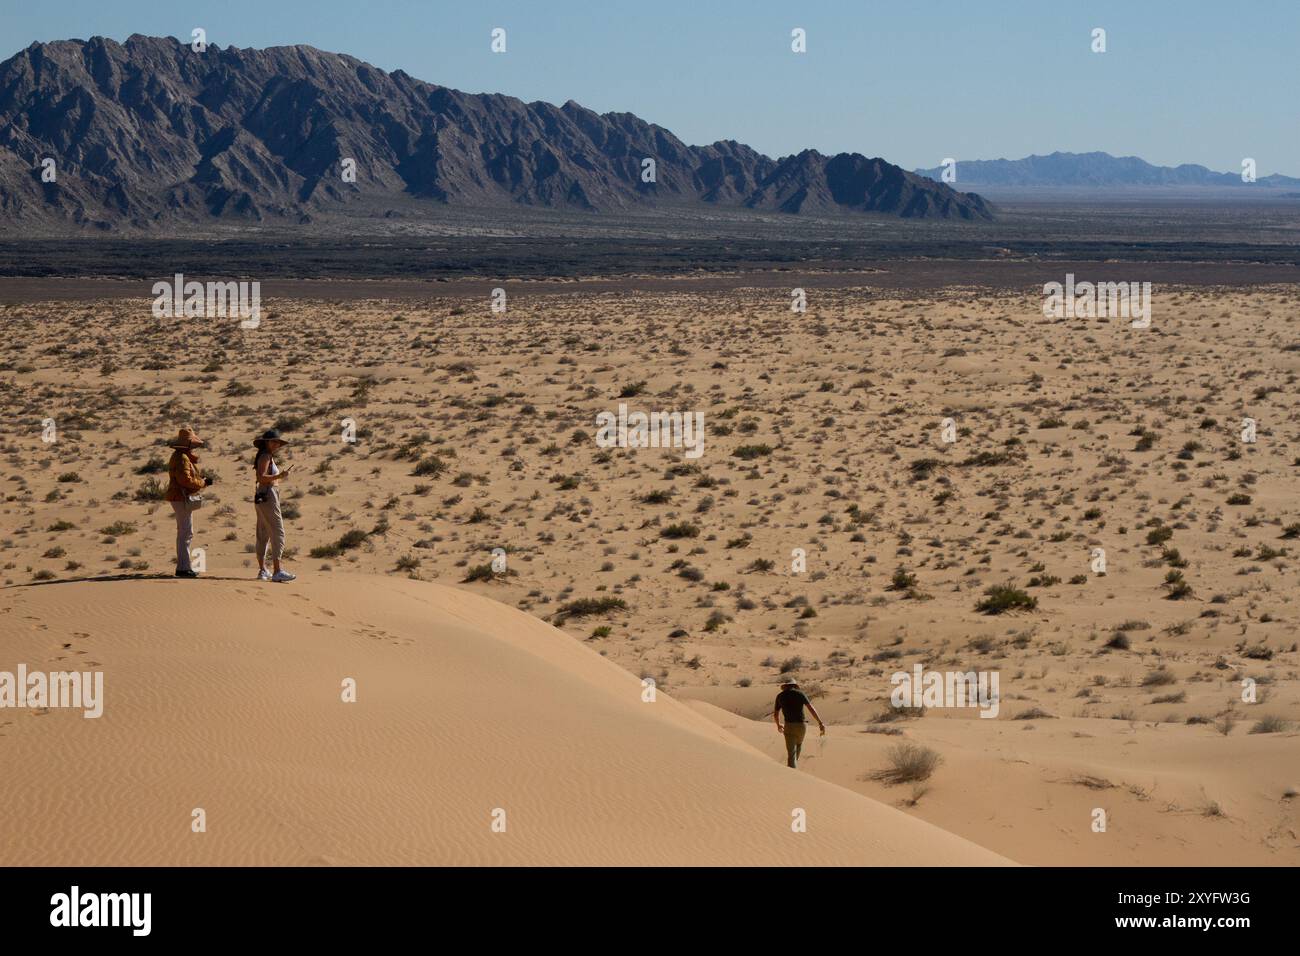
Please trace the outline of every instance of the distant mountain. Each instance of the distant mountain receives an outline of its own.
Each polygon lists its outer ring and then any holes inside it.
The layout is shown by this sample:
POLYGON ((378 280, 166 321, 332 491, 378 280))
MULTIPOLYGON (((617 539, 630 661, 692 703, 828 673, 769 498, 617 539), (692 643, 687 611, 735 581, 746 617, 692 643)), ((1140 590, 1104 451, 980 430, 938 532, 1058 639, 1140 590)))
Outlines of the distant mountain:
POLYGON ((856 153, 827 157, 810 150, 776 161, 732 140, 688 147, 667 130, 627 113, 597 114, 571 101, 560 107, 492 94, 469 94, 417 80, 400 70, 389 74, 352 57, 298 45, 257 50, 210 46, 200 54, 174 39, 134 36, 122 44, 103 38, 36 43, 0 65, 0 224, 56 223, 82 227, 148 229, 169 224, 217 220, 308 224, 323 216, 436 216, 439 203, 470 208, 516 204, 609 212, 640 207, 709 204, 804 214, 867 212, 907 218, 990 220, 993 212, 983 199, 856 153), (54 159, 55 183, 41 180, 44 159, 54 159), (645 159, 655 161, 655 182, 641 181, 645 159), (344 181, 345 160, 355 160, 355 182, 344 181))
MULTIPOLYGON (((1253 184, 1243 183, 1240 172, 1218 173, 1200 165, 1186 164, 1175 167, 1156 166, 1136 157, 1115 157, 1103 152, 1077 153, 1055 152, 1046 156, 1036 155, 1017 160, 994 160, 958 161, 956 185, 964 186, 1059 186, 1063 187, 1174 186, 1223 186, 1288 187, 1300 186, 1300 180, 1275 174, 1260 178, 1253 184)), ((916 174, 941 182, 942 167, 915 170, 916 174)))

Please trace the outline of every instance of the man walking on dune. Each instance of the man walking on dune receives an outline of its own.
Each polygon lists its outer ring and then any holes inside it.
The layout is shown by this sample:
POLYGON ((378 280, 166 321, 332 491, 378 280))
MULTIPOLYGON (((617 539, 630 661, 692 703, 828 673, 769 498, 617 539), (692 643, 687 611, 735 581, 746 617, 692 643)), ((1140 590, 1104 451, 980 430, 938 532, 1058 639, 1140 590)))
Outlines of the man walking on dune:
POLYGON ((825 735, 825 726, 806 694, 799 689, 798 681, 793 678, 786 678, 781 685, 781 689, 775 700, 773 715, 778 732, 784 735, 787 753, 787 767, 796 768, 806 732, 804 713, 805 706, 818 723, 821 735, 825 735), (783 716, 785 723, 783 728, 782 723, 783 716))

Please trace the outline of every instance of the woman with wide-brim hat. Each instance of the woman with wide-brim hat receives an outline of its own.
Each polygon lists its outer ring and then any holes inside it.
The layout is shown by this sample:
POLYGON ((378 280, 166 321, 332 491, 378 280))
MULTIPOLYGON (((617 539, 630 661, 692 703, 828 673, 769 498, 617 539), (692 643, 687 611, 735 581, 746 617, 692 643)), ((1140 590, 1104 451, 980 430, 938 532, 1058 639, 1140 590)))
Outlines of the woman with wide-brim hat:
POLYGON ((174 450, 169 462, 169 482, 164 497, 172 505, 177 523, 175 576, 183 578, 197 578, 198 574, 191 568, 190 547, 193 537, 193 513, 203 502, 199 493, 209 483, 200 473, 197 466, 198 457, 194 449, 206 445, 189 426, 180 427, 177 437, 167 444, 174 450))
POLYGON ((284 548, 285 534, 277 485, 293 471, 292 463, 281 470, 274 459, 275 452, 288 443, 275 428, 266 431, 252 442, 257 449, 254 462, 256 485, 254 500, 257 519, 255 551, 259 567, 258 579, 280 583, 292 581, 297 577, 281 568, 281 559, 284 548), (268 549, 273 570, 269 572, 266 566, 268 549))

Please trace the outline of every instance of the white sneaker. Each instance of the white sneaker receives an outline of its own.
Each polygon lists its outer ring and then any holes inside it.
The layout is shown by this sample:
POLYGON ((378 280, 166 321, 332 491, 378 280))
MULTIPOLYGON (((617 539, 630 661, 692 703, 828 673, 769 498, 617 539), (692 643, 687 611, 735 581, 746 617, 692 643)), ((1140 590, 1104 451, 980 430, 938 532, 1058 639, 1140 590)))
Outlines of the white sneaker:
POLYGON ((271 581, 271 573, 264 569, 260 569, 258 573, 257 579, 260 581, 271 581))
POLYGON ((296 575, 282 570, 282 571, 277 572, 269 579, 274 582, 279 583, 291 582, 296 579, 296 575))

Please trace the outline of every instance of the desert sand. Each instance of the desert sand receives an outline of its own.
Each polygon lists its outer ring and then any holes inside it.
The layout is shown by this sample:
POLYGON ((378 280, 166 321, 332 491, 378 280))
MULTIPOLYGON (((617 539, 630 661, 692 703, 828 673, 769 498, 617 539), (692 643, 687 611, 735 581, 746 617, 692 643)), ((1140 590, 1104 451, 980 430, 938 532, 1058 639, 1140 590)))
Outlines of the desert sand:
POLYGON ((839 786, 788 769, 664 694, 645 702, 640 681, 545 623, 479 595, 432 583, 338 573, 275 591, 237 580, 86 582, 4 592, 5 648, 34 667, 100 669, 105 673, 104 714, 95 720, 70 710, 10 711, 3 716, 5 865, 248 865, 399 865, 656 864, 988 865, 1007 862, 993 852, 839 786), (791 830, 796 810, 808 820, 805 833, 791 830), (191 828, 195 808, 204 811, 204 832, 191 828), (355 701, 344 702, 341 687, 355 680, 355 701))
POLYGON ((0 668, 89 659, 105 665, 106 717, 0 710, 0 775, 15 821, 0 862, 369 863, 940 863, 1294 865, 1300 861, 1300 580, 1293 551, 1300 546, 1300 349, 1294 288, 1157 289, 1149 330, 1115 319, 1046 320, 1033 292, 814 290, 802 315, 780 289, 519 296, 493 314, 486 281, 482 296, 425 301, 273 300, 256 331, 221 318, 159 324, 143 299, 4 306, 0 401, 5 411, 0 668), (287 432, 298 471, 286 490, 292 585, 253 582, 250 438, 274 424, 287 432), (208 580, 170 581, 172 517, 157 497, 164 440, 188 423, 211 442, 199 463, 217 479, 195 520, 208 580), (919 665, 1001 673, 1000 716, 940 708, 904 714, 890 707, 890 675, 919 665), (619 407, 704 412, 705 450, 598 448, 595 417, 619 407), (796 674, 832 728, 790 772, 768 714, 780 674, 796 674), (924 780, 887 783, 891 748, 904 741, 932 749, 942 761, 924 780), (1021 589, 1037 606, 993 615, 976 609, 987 587, 1021 589), (190 810, 208 809, 209 833, 190 834, 190 810), (358 679, 358 703, 339 702, 339 681, 358 679), (808 808, 808 833, 790 833, 794 806, 808 808), (507 834, 489 831, 492 808, 507 809, 507 834), (642 677, 658 682, 658 702, 641 703, 642 677), (1257 421, 1256 441, 1240 439, 1245 417, 1257 421))

